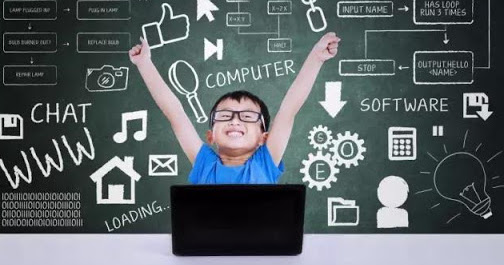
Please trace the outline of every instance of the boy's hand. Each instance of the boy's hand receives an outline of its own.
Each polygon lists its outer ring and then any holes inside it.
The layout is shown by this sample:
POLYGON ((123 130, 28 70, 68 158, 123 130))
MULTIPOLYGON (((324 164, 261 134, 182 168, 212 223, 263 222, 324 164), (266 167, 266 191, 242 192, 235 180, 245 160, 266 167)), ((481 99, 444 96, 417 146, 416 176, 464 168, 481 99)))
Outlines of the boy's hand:
POLYGON ((340 39, 334 32, 330 32, 326 34, 316 43, 311 52, 311 55, 315 56, 318 59, 322 62, 324 62, 327 60, 336 56, 340 39))
POLYGON ((138 66, 138 65, 150 60, 151 56, 150 48, 146 40, 141 37, 140 40, 141 40, 141 44, 139 44, 133 47, 129 50, 129 57, 132 63, 138 66))

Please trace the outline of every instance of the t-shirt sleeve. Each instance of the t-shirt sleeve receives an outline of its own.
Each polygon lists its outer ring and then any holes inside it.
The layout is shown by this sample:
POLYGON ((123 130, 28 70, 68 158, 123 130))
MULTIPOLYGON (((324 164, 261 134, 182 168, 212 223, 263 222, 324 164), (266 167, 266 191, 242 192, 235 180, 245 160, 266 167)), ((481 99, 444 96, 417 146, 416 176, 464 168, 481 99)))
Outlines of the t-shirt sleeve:
POLYGON ((217 154, 215 152, 208 144, 204 143, 199 150, 194 162, 193 167, 189 175, 188 179, 191 184, 196 184, 200 182, 200 179, 203 174, 204 169, 206 164, 207 165, 213 162, 217 159, 219 159, 217 154))
POLYGON ((281 160, 278 166, 276 165, 266 144, 265 144, 260 147, 259 148, 256 153, 258 162, 262 164, 264 167, 269 176, 272 178, 272 182, 277 183, 281 175, 285 170, 284 166, 284 162, 281 160))

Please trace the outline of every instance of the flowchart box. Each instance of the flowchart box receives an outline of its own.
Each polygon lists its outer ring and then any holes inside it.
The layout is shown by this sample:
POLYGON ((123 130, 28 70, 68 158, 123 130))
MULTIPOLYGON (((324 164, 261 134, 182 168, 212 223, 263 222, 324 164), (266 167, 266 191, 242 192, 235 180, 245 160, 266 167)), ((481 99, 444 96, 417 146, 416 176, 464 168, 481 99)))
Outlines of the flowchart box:
POLYGON ((77 19, 82 20, 129 20, 131 16, 131 5, 130 0, 109 0, 105 1, 101 0, 78 0, 77 3, 76 13, 77 19))
POLYGON ((413 56, 413 80, 415 84, 428 85, 444 84, 448 85, 455 84, 473 84, 474 64, 474 54, 470 51, 416 51, 413 56))
POLYGON ((288 15, 292 14, 292 2, 289 0, 270 0, 267 5, 268 9, 268 15, 288 15))
POLYGON ((415 24, 422 25, 440 25, 463 24, 472 24, 474 15, 474 0, 439 0, 435 1, 431 0, 414 0, 413 7, 413 19, 415 24))
POLYGON ((229 27, 235 27, 250 26, 252 22, 251 21, 251 14, 248 12, 230 12, 226 14, 226 25, 229 27))
POLYGON ((292 39, 288 38, 271 38, 269 39, 268 40, 268 52, 272 53, 279 52, 291 52, 292 50, 292 39))
POLYGON ((55 20, 57 17, 57 0, 4 0, 3 5, 3 16, 4 20, 55 20))
POLYGON ((31 86, 35 85, 42 86, 57 85, 57 67, 54 65, 6 65, 3 69, 3 84, 7 86, 31 86))
POLYGON ((127 53, 131 47, 131 37, 129 32, 82 32, 77 34, 77 52, 82 53, 127 53))
POLYGON ((341 76, 390 76, 395 75, 395 60, 377 59, 355 59, 350 60, 339 60, 339 72, 341 76))
POLYGON ((53 53, 57 51, 57 37, 56 33, 52 32, 7 32, 3 34, 3 51, 6 53, 53 53))
POLYGON ((342 1, 337 3, 337 13, 338 17, 347 18, 353 18, 376 17, 393 17, 394 7, 393 2, 389 1, 342 1))

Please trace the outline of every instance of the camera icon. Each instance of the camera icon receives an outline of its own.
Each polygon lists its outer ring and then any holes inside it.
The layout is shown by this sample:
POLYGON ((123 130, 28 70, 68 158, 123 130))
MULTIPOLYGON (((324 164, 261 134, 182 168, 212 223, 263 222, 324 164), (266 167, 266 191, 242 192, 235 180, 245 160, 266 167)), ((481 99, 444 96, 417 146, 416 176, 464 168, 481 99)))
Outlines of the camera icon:
POLYGON ((98 92, 119 91, 127 89, 129 67, 123 67, 115 68, 110 65, 104 65, 100 68, 88 68, 86 74, 86 81, 85 85, 87 90, 91 92, 98 92))

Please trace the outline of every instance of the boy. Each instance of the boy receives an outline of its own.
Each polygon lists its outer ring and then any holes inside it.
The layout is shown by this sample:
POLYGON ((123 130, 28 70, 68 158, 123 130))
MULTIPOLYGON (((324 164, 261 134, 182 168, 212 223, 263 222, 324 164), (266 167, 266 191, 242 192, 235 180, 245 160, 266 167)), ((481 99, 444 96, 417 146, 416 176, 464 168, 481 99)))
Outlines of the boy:
POLYGON ((215 104, 210 114, 210 129, 206 132, 207 144, 203 143, 185 112, 180 102, 161 77, 150 58, 150 49, 146 41, 141 38, 141 44, 134 46, 129 52, 130 61, 136 65, 154 100, 168 119, 183 150, 193 166, 188 180, 194 184, 270 184, 277 183, 284 170, 282 159, 292 130, 295 116, 307 98, 323 63, 337 54, 338 44, 340 40, 335 33, 331 32, 326 34, 316 43, 284 98, 270 130, 268 132, 269 120, 269 115, 266 105, 258 98, 250 93, 243 91, 235 91, 222 96, 215 104), (209 145, 215 144, 217 148, 217 154, 212 150, 209 145))

